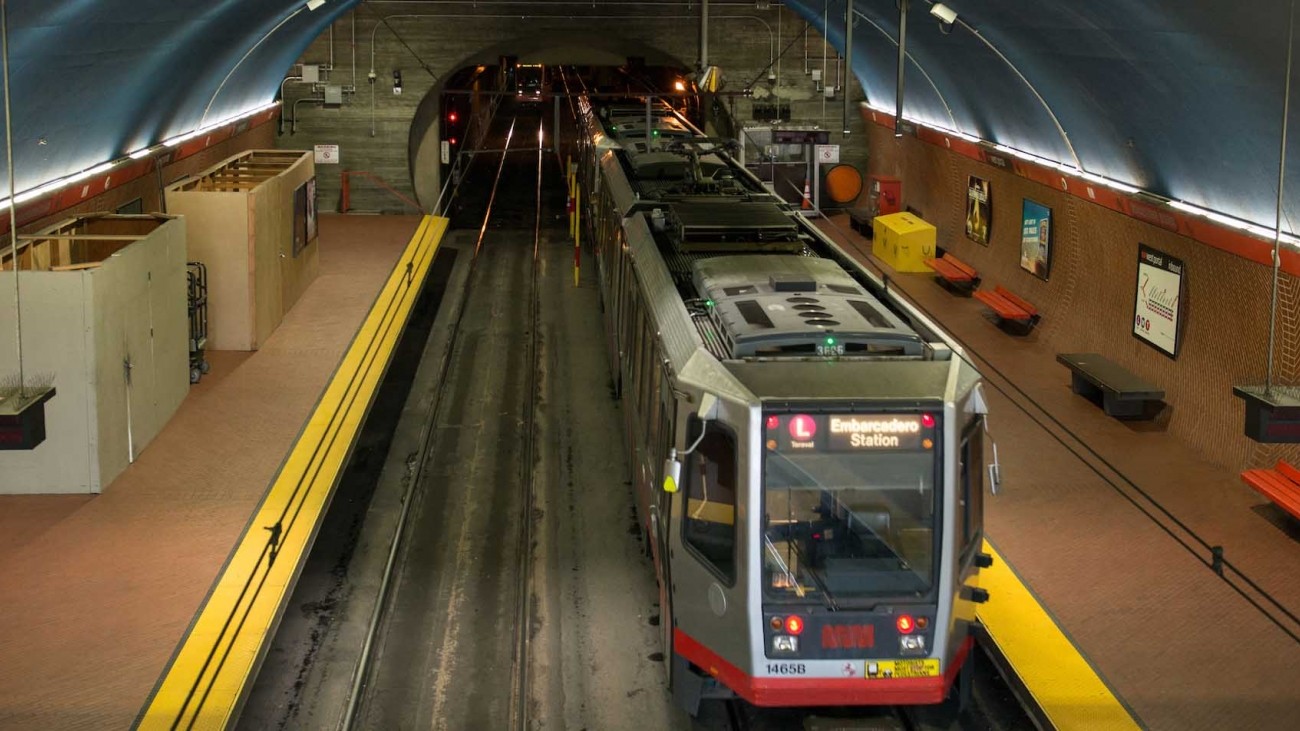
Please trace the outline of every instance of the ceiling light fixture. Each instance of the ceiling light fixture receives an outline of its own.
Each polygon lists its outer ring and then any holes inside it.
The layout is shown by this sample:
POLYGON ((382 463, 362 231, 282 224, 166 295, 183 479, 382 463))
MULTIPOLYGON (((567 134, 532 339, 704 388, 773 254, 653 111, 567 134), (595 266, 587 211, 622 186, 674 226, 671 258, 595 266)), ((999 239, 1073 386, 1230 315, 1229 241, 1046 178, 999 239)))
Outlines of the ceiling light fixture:
POLYGON ((306 0, 306 6, 309 11, 313 11, 319 8, 325 4, 326 0, 306 0))
POLYGON ((941 30, 946 33, 950 32, 953 25, 957 18, 957 13, 943 3, 936 3, 931 6, 930 14, 940 21, 941 30))

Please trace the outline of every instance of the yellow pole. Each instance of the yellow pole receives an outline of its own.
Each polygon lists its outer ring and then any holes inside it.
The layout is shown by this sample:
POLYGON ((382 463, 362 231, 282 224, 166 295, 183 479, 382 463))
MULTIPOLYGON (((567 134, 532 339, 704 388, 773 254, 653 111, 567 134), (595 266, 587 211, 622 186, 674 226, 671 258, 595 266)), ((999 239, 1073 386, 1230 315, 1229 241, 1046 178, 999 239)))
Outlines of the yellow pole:
POLYGON ((580 218, 580 191, 575 188, 575 208, 574 247, 574 286, 579 287, 580 265, 580 224, 578 219, 580 218))
POLYGON ((575 197, 576 191, 576 176, 570 171, 568 178, 569 198, 573 203, 573 209, 569 213, 569 232, 571 237, 576 236, 576 212, 577 210, 575 197))

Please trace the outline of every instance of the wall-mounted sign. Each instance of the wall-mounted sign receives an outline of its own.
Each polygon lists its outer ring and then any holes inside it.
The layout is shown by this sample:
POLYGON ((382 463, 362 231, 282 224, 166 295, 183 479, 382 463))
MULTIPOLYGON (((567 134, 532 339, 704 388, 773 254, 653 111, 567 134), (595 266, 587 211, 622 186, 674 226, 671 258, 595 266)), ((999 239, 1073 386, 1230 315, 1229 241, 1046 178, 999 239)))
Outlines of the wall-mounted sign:
POLYGON ((988 181, 971 175, 968 182, 967 197, 966 236, 980 245, 988 245, 990 224, 991 220, 990 186, 988 181))
POLYGON ((1025 198, 1022 209, 1021 250, 1020 265, 1025 270, 1044 280, 1048 279, 1050 268, 1051 244, 1051 209, 1025 198))
POLYGON ((1183 296, 1184 263, 1180 260, 1139 243, 1139 252, 1136 284, 1133 335, 1173 358, 1177 356, 1180 343, 1180 330, 1183 296))
POLYGON ((818 164, 835 164, 840 162, 840 145, 826 144, 824 145, 816 145, 816 153, 818 164))
POLYGON ((339 145, 325 145, 319 144, 314 146, 314 159, 316 164, 339 164, 339 145))

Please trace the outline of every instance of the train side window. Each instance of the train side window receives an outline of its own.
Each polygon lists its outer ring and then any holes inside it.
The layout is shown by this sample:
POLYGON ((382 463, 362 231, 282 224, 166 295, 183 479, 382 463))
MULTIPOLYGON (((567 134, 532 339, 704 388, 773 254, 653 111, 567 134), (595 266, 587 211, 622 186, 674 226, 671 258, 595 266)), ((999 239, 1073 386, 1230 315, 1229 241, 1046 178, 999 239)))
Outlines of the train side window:
MULTIPOLYGON (((685 503, 682 516, 683 543, 728 585, 734 584, 736 577, 736 530, 737 446, 734 432, 721 422, 710 422, 698 447, 690 455, 683 469, 685 503)), ((688 423, 687 442, 692 444, 699 436, 703 423, 693 415, 688 423)))
POLYGON ((960 452, 960 508, 961 524, 960 529, 963 564, 979 550, 983 533, 984 456, 983 445, 983 420, 977 417, 967 428, 964 434, 960 452))

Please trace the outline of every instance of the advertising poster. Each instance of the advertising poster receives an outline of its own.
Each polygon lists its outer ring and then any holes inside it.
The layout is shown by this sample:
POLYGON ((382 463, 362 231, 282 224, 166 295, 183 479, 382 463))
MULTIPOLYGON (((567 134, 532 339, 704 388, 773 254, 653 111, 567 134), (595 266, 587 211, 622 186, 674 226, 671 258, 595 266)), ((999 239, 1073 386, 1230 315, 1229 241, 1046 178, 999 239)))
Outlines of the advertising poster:
POLYGON ((1050 268, 1051 244, 1051 209, 1029 199, 1024 199, 1022 210, 1021 249, 1020 265, 1025 270, 1044 280, 1048 279, 1050 268))
POLYGON ((304 245, 309 244, 317 238, 317 223, 316 194, 317 182, 315 176, 307 181, 306 186, 306 239, 304 245))
POLYGON ((967 198, 966 236, 980 245, 988 245, 991 216, 990 199, 990 187, 988 181, 971 175, 968 183, 967 198))
POLYGON ((1134 335, 1172 358, 1178 356, 1184 265, 1182 261, 1139 243, 1139 256, 1135 296, 1134 335))

